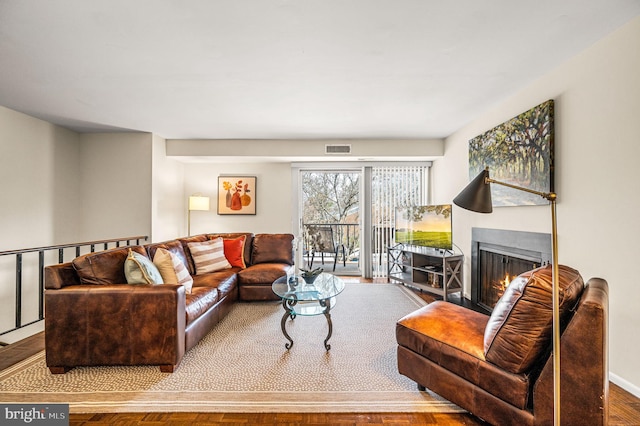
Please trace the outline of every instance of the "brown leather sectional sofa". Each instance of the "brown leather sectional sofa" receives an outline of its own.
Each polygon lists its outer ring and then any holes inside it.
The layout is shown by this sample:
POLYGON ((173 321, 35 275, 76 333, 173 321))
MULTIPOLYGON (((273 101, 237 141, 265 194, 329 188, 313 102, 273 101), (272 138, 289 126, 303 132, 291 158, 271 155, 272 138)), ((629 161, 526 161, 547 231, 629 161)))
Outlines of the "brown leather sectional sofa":
POLYGON ((235 301, 280 300, 271 290, 272 281, 286 274, 293 264, 293 234, 280 234, 225 233, 221 234, 205 234, 141 246, 118 248, 79 256, 71 262, 45 267, 45 329, 46 363, 52 373, 63 373, 76 366, 119 365, 159 365, 162 372, 173 372, 180 362, 185 352, 195 346, 227 313, 235 301), (161 247, 176 255, 187 266, 194 281, 191 294, 186 294, 184 286, 170 283, 159 285, 127 285, 124 265, 130 249, 152 259, 156 250, 161 247), (245 269, 236 267, 196 276, 194 263, 188 247, 188 242, 202 242, 216 237, 231 238, 246 236, 244 251, 245 269))
MULTIPOLYGON (((434 302, 400 319, 396 328, 398 368, 400 373, 416 381, 421 389, 428 388, 488 422, 497 425, 553 425, 554 386, 553 381, 553 357, 550 353, 552 328, 551 283, 551 267, 547 266, 521 275, 511 283, 489 316, 446 302, 434 302)), ((608 288, 606 280, 591 278, 585 286, 577 270, 560 266, 560 313, 563 331, 561 337, 560 415, 561 425, 606 425, 608 420, 608 288)))

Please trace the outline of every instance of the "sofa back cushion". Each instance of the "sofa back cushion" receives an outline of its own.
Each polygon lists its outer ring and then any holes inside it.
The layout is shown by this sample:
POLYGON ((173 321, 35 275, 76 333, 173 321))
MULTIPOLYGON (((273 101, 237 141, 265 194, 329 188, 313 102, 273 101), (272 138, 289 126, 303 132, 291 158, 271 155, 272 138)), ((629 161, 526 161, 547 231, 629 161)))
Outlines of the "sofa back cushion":
POLYGON ((164 241, 166 242, 154 243, 148 244, 144 246, 147 251, 148 255, 150 259, 154 260, 158 249, 161 248, 171 253, 175 256, 187 266, 188 265, 187 256, 183 248, 182 243, 178 240, 164 241))
MULTIPOLYGON (((553 317, 552 296, 552 266, 548 265, 522 274, 510 283, 505 292, 496 305, 485 328, 484 341, 484 348, 486 360, 512 373, 519 374, 529 371, 535 363, 548 348, 551 343, 553 317)), ((583 291, 584 284, 579 272, 566 266, 559 265, 559 307, 561 324, 566 324, 583 291)))
POLYGON ((143 246, 134 246, 130 247, 123 247, 92 253, 85 254, 75 258, 72 262, 80 280, 81 284, 103 285, 110 284, 126 284, 127 282, 124 269, 124 265, 129 253, 129 249, 139 254, 146 256, 146 252, 143 246))
POLYGON ((253 241, 251 264, 270 263, 283 263, 293 265, 293 234, 255 234, 253 241))

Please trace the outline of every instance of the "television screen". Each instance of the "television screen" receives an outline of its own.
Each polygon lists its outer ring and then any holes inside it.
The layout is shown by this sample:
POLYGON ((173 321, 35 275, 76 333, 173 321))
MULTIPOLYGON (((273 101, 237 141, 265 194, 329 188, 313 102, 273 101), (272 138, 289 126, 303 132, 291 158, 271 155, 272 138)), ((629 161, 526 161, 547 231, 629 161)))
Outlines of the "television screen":
POLYGON ((444 205, 431 205, 397 208, 395 220, 395 242, 410 245, 430 247, 440 249, 450 250, 453 248, 452 241, 452 220, 451 215, 452 211, 451 204, 444 205))

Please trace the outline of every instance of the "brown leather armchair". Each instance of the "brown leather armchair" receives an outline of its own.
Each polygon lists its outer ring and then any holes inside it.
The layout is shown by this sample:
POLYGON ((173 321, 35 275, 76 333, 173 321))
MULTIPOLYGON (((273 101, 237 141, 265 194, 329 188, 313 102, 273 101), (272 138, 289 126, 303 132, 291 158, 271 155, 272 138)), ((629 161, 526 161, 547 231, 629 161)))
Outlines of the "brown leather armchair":
MULTIPOLYGON (((420 389, 428 388, 491 424, 502 425, 547 425, 553 423, 553 361, 551 353, 551 267, 547 266, 524 274, 512 282, 490 316, 485 315, 451 303, 436 301, 398 320, 396 329, 398 372, 417 382, 420 389)), ((608 420, 608 287, 605 279, 591 278, 585 287, 577 271, 561 265, 560 273, 562 333, 561 338, 561 424, 606 425, 608 420)))

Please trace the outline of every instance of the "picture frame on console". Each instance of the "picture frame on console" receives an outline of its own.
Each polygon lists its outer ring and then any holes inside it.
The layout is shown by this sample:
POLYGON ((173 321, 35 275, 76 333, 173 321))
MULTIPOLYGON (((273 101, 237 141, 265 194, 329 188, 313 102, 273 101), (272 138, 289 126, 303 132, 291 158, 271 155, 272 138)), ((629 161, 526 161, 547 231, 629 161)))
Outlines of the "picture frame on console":
POLYGON ((256 215, 256 184, 257 178, 254 176, 230 176, 222 175, 218 177, 218 192, 217 211, 218 215, 256 215))
MULTIPOLYGON (((548 100, 476 137, 469 141, 469 176, 471 180, 486 168, 491 169, 492 177, 500 181, 546 193, 554 191, 554 100, 548 100)), ((505 186, 493 185, 491 189, 493 206, 549 205, 549 201, 534 194, 520 191, 505 186)))

